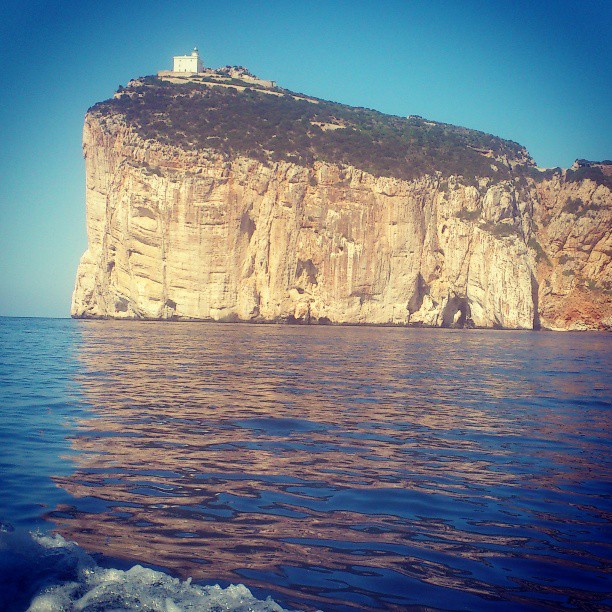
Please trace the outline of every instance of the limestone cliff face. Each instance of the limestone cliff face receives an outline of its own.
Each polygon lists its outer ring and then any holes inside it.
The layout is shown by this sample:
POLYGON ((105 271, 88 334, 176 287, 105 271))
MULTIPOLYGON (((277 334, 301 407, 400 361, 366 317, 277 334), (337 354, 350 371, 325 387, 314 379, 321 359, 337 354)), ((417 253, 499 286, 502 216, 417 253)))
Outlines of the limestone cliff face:
POLYGON ((533 220, 537 230, 537 236, 545 252, 545 256, 540 258, 537 268, 539 288, 538 294, 541 324, 549 329, 564 330, 612 329, 612 195, 609 189, 590 180, 569 183, 558 176, 535 186, 533 220))
POLYGON ((89 245, 79 264, 71 315, 78 317, 324 322, 362 324, 409 324, 516 328, 601 329, 612 324, 609 290, 612 282, 611 194, 607 188, 588 180, 572 183, 558 177, 537 183, 525 178, 520 186, 511 181, 494 182, 490 177, 470 186, 456 180, 427 176, 411 181, 374 176, 355 168, 319 162, 308 168, 283 161, 267 164, 240 156, 229 161, 213 151, 188 151, 141 138, 118 117, 93 113, 88 113, 83 134, 87 173, 87 225, 89 245), (567 210, 580 201, 584 210, 567 210))

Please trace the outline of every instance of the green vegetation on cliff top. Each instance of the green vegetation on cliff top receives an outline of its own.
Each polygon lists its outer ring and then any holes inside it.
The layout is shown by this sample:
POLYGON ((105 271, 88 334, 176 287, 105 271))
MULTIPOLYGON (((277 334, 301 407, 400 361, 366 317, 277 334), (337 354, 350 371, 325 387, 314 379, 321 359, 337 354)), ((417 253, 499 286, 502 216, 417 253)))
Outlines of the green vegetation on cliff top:
POLYGON ((523 147, 516 143, 477 131, 412 116, 405 118, 304 96, 276 88, 275 95, 233 78, 231 88, 204 82, 169 83, 156 77, 146 77, 123 89, 118 97, 97 104, 90 110, 104 115, 118 112, 141 137, 188 149, 212 149, 230 157, 241 155, 257 159, 265 163, 283 160, 306 166, 317 160, 354 166, 375 175, 409 179, 438 172, 443 176, 461 175, 466 179, 477 177, 509 178, 514 175, 533 171, 533 162, 523 147))

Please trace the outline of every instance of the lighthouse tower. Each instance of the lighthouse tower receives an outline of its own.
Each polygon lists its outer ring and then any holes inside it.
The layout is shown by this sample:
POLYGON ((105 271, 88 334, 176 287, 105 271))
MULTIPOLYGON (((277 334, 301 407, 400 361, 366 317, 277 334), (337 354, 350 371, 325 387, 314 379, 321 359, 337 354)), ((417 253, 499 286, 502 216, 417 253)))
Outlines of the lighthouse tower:
POLYGON ((203 64, 198 52, 198 48, 194 48, 190 55, 176 56, 173 57, 173 72, 188 73, 199 73, 203 71, 203 64))

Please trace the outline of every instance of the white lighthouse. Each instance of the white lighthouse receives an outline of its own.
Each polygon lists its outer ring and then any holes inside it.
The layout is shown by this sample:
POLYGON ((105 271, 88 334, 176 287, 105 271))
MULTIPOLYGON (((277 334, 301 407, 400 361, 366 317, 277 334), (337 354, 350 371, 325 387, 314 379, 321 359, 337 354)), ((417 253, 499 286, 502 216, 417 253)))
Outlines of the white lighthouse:
POLYGON ((198 49, 195 47, 190 55, 176 56, 173 57, 173 72, 188 73, 201 73, 203 70, 203 63, 199 56, 198 49))

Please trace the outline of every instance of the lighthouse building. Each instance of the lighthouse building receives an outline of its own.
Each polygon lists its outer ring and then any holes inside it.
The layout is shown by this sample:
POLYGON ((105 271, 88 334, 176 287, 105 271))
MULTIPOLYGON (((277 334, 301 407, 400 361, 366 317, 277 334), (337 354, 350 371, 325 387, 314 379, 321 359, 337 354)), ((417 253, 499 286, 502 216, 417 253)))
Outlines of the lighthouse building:
POLYGON ((190 73, 199 73, 203 71, 203 64, 198 52, 198 48, 194 48, 190 55, 176 56, 173 57, 173 72, 190 73))

